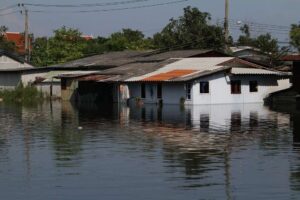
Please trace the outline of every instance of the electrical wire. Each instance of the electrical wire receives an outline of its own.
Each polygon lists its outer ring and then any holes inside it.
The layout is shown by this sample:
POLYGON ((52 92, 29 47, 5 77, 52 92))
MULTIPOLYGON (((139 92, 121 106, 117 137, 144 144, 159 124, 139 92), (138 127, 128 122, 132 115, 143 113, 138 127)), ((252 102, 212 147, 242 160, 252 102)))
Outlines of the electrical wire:
POLYGON ((41 10, 28 10, 32 13, 87 13, 104 12, 116 11, 129 10, 133 9, 148 8, 160 6, 175 4, 186 2, 191 0, 178 0, 176 1, 170 1, 168 2, 155 4, 145 5, 130 7, 117 8, 107 9, 102 9, 90 10, 86 10, 68 11, 59 11, 41 10))
POLYGON ((10 12, 1 14, 0 12, 0 16, 4 16, 16 13, 19 13, 21 11, 14 11, 10 12))
POLYGON ((0 12, 8 10, 19 6, 16 4, 15 4, 2 8, 0 8, 0 12))
POLYGON ((151 1, 153 0, 126 0, 128 1, 111 2, 97 3, 79 4, 42 4, 26 3, 22 4, 28 6, 41 7, 50 7, 65 8, 69 8, 86 7, 109 6, 121 5, 128 4, 138 3, 151 1))

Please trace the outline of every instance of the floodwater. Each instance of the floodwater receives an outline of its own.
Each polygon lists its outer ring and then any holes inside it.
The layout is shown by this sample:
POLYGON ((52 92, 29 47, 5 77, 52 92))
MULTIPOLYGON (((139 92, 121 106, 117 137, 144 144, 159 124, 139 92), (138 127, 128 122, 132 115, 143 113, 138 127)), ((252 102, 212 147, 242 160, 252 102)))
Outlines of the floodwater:
POLYGON ((153 105, 126 107, 128 106, 108 105, 103 106, 89 105, 75 106, 69 103, 54 102, 29 107, 0 104, 0 200, 92 200, 96 199, 115 200, 138 200, 227 199, 300 199, 300 110, 282 106, 271 108, 259 104, 196 106, 191 107, 169 106, 158 107, 153 105))

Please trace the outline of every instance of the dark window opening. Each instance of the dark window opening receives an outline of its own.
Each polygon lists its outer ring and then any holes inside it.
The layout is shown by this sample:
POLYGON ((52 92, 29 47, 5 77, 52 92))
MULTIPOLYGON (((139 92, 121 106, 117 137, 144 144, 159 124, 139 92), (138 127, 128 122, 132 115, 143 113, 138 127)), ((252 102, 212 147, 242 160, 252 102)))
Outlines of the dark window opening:
POLYGON ((141 85, 141 98, 146 98, 146 86, 143 82, 141 85))
POLYGON ((162 98, 162 84, 157 84, 157 98, 160 99, 162 98))
POLYGON ((186 85, 186 99, 189 100, 191 99, 191 85, 192 84, 188 83, 186 85))
POLYGON ((200 93, 209 93, 209 82, 200 82, 200 93))
POLYGON ((67 84, 67 83, 66 79, 61 79, 61 88, 62 90, 66 90, 67 84))
POLYGON ((241 94, 241 81, 239 80, 234 80, 232 81, 231 82, 231 93, 234 94, 241 94))
POLYGON ((250 92, 258 92, 258 82, 256 81, 251 81, 250 80, 249 85, 250 92))

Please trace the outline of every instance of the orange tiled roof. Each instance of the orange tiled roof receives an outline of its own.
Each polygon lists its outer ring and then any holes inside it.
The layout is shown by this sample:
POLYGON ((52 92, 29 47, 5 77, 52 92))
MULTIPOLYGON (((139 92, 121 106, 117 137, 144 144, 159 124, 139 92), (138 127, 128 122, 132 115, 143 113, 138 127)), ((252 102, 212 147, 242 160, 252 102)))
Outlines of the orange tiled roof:
MULTIPOLYGON (((6 37, 7 41, 14 42, 17 48, 17 51, 20 53, 25 53, 25 42, 24 37, 21 33, 17 32, 6 32, 5 35, 5 39, 6 37)), ((30 47, 31 48, 32 48, 31 44, 30 47)))
POLYGON ((179 77, 190 74, 197 71, 198 70, 174 70, 164 73, 162 73, 148 77, 142 80, 147 81, 164 81, 179 77))

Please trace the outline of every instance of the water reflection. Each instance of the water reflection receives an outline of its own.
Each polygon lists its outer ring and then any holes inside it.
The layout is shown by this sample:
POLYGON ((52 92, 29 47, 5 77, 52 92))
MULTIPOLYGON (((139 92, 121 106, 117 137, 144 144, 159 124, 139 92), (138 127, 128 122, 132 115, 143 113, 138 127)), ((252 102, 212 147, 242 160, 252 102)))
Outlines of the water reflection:
MULTIPOLYGON (((116 189, 118 184, 123 181, 127 183, 118 187, 125 191, 130 191, 130 187, 142 188, 141 195, 150 194, 158 198, 164 196, 167 190, 171 199, 182 199, 182 195, 193 200, 200 191, 204 199, 239 199, 245 197, 267 197, 271 196, 278 199, 287 198, 287 196, 279 196, 277 192, 290 196, 292 189, 294 197, 299 197, 300 187, 300 156, 299 147, 300 115, 298 111, 275 108, 270 109, 260 104, 234 105, 212 105, 183 107, 175 105, 166 105, 162 106, 152 105, 107 105, 85 104, 74 105, 66 102, 51 102, 31 108, 0 106, 1 119, 0 128, 0 187, 6 187, 3 180, 9 178, 3 172, 13 171, 10 175, 24 173, 35 184, 37 174, 44 174, 44 178, 56 187, 68 187, 69 183, 75 187, 80 187, 99 195, 109 194, 92 186, 99 184, 110 194, 122 192, 116 189), (11 165, 18 166, 21 172, 10 169, 11 165), (69 181, 69 176, 78 178, 79 182, 69 181), (84 181, 90 183, 89 187, 80 184, 84 181), (24 154, 16 154, 16 149, 24 154), (40 161, 45 163, 41 169, 40 161)), ((48 191, 50 199, 52 193, 48 191)), ((80 195, 76 197, 72 199, 79 199, 80 195)))

